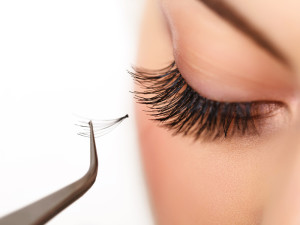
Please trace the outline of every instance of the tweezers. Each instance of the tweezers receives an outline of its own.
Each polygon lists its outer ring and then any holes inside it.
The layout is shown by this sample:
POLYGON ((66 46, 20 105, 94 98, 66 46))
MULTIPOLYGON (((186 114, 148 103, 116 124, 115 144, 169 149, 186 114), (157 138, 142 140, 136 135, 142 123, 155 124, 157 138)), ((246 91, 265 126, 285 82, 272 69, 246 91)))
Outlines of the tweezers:
POLYGON ((97 152, 96 148, 94 131, 92 121, 89 122, 90 134, 90 166, 87 172, 83 177, 67 186, 27 206, 0 218, 0 225, 39 225, 44 224, 78 199, 93 185, 96 179, 98 169, 98 165, 97 152))

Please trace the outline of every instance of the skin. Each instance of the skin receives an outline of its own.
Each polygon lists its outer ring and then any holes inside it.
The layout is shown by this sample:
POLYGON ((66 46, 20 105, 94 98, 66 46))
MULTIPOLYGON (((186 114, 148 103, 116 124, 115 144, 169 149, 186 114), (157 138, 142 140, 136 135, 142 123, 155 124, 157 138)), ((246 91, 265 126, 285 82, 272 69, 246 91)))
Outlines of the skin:
POLYGON ((300 62, 300 46, 299 42, 300 26, 299 1, 284 1, 258 0, 250 1, 224 0, 264 34, 287 58, 289 64, 284 64, 255 43, 246 35, 218 16, 201 2, 194 0, 148 0, 142 23, 137 65, 144 68, 153 69, 163 68, 175 59, 180 72, 189 85, 201 95, 213 100, 233 102, 244 101, 275 101, 284 104, 260 126, 260 135, 239 136, 215 141, 204 141, 200 139, 194 142, 192 137, 172 135, 172 130, 168 130, 156 123, 144 112, 145 106, 136 104, 136 117, 142 158, 154 217, 158 225, 283 225, 300 224, 300 146, 299 132, 300 126, 299 82, 300 62))

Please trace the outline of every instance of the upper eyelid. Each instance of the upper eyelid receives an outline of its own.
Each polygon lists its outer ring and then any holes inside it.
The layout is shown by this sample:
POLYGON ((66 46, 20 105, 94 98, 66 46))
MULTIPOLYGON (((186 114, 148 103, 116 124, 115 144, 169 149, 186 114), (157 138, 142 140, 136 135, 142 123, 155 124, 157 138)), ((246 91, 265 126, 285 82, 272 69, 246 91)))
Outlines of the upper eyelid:
MULTIPOLYGON (((143 74, 144 78, 145 77, 148 75, 147 79, 144 80, 144 82, 151 82, 151 77, 152 77, 154 73, 159 74, 161 74, 167 70, 171 67, 172 67, 177 70, 180 75, 181 76, 182 76, 179 69, 176 64, 176 62, 174 59, 169 65, 161 69, 153 70, 148 70, 144 68, 132 68, 138 73, 143 74)), ((282 105, 286 105, 285 104, 279 101, 267 101, 263 100, 259 101, 221 101, 213 100, 204 96, 203 96, 192 88, 186 81, 184 78, 185 77, 182 77, 184 81, 185 80, 186 85, 193 89, 194 91, 198 93, 198 95, 210 101, 217 103, 231 103, 235 104, 244 103, 251 103, 249 102, 255 103, 259 103, 264 104, 262 103, 268 104, 271 102, 282 105)), ((131 72, 129 72, 134 78, 135 74, 131 72)), ((139 79, 135 79, 136 81, 139 79)), ((167 75, 166 73, 165 75, 167 75)))
POLYGON ((191 134, 195 135, 195 140, 203 135, 207 138, 211 138, 215 139, 220 137, 220 132, 224 133, 225 137, 230 136, 237 131, 242 132, 243 136, 247 132, 259 134, 253 121, 255 121, 275 115, 273 112, 282 106, 274 102, 247 102, 219 102, 205 98, 195 91, 187 84, 176 66, 175 61, 169 66, 161 70, 148 70, 135 68, 135 72, 130 72, 134 79, 140 84, 142 89, 134 92, 137 102, 148 106, 147 112, 154 117, 156 121, 162 122, 164 126, 174 129, 176 134, 183 133, 184 135, 191 134))
POLYGON ((174 1, 174 5, 171 1, 167 0, 164 4, 162 9, 165 16, 166 27, 172 28, 171 36, 167 36, 170 42, 164 42, 172 51, 166 51, 166 59, 174 58, 184 78, 190 86, 200 94, 211 99, 231 102, 242 101, 257 101, 261 100, 286 102, 288 104, 295 95, 297 88, 296 81, 297 77, 295 73, 289 68, 272 56, 244 34, 219 17, 207 7, 196 0, 190 1, 174 1), (188 22, 189 26, 185 26, 188 22))

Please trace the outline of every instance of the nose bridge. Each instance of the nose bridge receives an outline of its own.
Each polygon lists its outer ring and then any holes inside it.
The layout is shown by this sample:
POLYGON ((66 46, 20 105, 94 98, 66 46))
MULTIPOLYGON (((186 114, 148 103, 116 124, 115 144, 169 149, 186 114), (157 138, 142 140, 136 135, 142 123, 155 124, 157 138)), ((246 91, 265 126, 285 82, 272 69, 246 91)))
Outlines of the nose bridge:
POLYGON ((288 162, 287 174, 287 179, 292 179, 292 180, 289 181, 295 184, 296 180, 298 180, 299 184, 298 194, 300 195, 300 121, 299 123, 297 118, 297 122, 293 125, 288 133, 287 143, 284 143, 286 147, 285 148, 285 152, 289 153, 288 162), (293 179, 295 179, 295 181, 292 182, 293 179))
POLYGON ((281 140, 278 141, 281 142, 277 145, 282 149, 282 154, 284 154, 286 158, 286 179, 299 179, 299 196, 300 194, 300 110, 295 110, 295 115, 293 121, 289 127, 286 131, 282 136, 281 140))
POLYGON ((292 113, 295 115, 291 117, 293 117, 289 127, 287 130, 286 135, 287 137, 283 143, 286 148, 288 149, 286 149, 292 156, 292 161, 294 160, 296 164, 297 162, 298 156, 300 159, 300 103, 299 101, 295 101, 293 104, 292 113))
POLYGON ((294 121, 290 127, 279 137, 276 144, 276 148, 280 149, 280 152, 282 152, 282 157, 286 157, 280 162, 285 165, 281 167, 282 171, 277 176, 278 179, 272 191, 271 197, 265 209, 262 225, 296 225, 300 224, 300 114, 294 121))
POLYGON ((290 112, 289 119, 286 119, 286 125, 284 130, 280 136, 279 135, 276 142, 277 148, 281 149, 282 153, 286 157, 288 161, 288 164, 291 168, 294 164, 295 167, 300 161, 300 92, 296 91, 296 93, 294 93, 293 100, 291 100, 289 106, 290 104, 289 110, 290 112))

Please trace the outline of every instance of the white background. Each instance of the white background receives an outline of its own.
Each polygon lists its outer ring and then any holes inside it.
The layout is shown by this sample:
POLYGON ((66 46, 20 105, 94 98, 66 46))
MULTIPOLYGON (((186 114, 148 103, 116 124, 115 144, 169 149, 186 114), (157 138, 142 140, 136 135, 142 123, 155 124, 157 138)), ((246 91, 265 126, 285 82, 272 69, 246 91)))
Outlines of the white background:
POLYGON ((128 113, 130 117, 114 131, 97 140, 99 163, 98 177, 93 187, 81 198, 47 224, 118 225, 153 225, 147 200, 141 164, 139 158, 132 100, 132 80, 126 71, 135 61, 139 22, 144 1, 140 0, 111 0, 107 1, 77 0, 54 0, 50 1, 32 0, 2 0, 0 4, 0 208, 0 217, 18 208, 28 204, 76 180, 84 175, 89 165, 89 140, 76 135, 77 130, 74 124, 78 119, 74 114, 97 119, 110 119, 119 117, 128 113))

